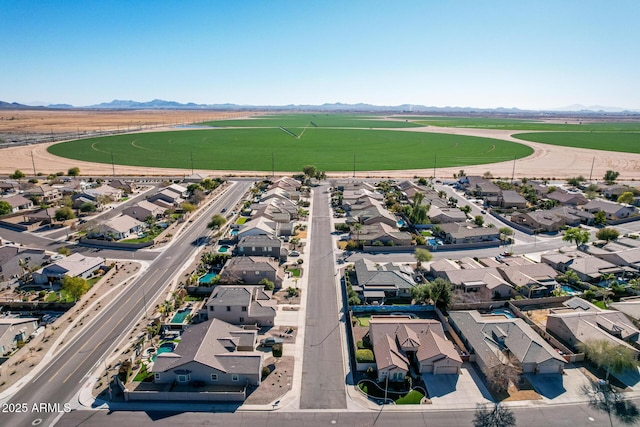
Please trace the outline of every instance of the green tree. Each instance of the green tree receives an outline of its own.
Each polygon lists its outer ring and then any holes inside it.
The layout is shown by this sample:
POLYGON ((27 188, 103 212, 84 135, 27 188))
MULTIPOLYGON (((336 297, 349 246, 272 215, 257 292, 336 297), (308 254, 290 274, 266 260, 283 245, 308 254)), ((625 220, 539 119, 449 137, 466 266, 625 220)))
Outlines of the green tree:
POLYGON ((470 205, 466 205, 458 208, 463 212, 468 215, 471 211, 472 209, 470 205))
POLYGON ((594 215, 594 224, 597 225, 602 225, 606 224, 607 219, 606 217, 606 213, 603 211, 597 211, 594 215))
POLYGON ((69 220, 75 218, 75 215, 72 209, 68 207, 63 207, 55 211, 55 213, 54 217, 56 221, 62 221, 69 220))
POLYGON ((565 235, 563 236, 563 240, 575 243, 577 247, 587 243, 590 238, 589 232, 578 227, 570 228, 565 231, 565 235))
POLYGON ((67 247, 63 246, 63 247, 58 248, 57 253, 61 255, 67 256, 71 254, 71 250, 67 247))
POLYGON ((486 378, 487 383, 491 389, 498 393, 503 393, 507 391, 510 383, 517 384, 523 371, 521 366, 517 359, 513 356, 508 356, 508 363, 499 363, 491 367, 486 366, 482 371, 486 378))
POLYGON ((80 174, 80 170, 78 167, 74 167, 69 169, 67 174, 70 176, 79 176, 80 174))
POLYGON ((191 194, 192 194, 197 190, 203 190, 204 188, 198 183, 192 183, 187 186, 187 191, 191 194))
POLYGON ((452 284, 448 281, 441 278, 437 278, 430 283, 431 289, 431 297, 438 308, 445 311, 449 308, 452 302, 453 296, 453 288, 452 284))
POLYGON ((621 345, 615 345, 606 340, 589 340, 577 345, 578 349, 583 352, 587 358, 597 366, 605 370, 606 372, 605 380, 607 381, 611 372, 620 373, 631 369, 637 366, 634 354, 631 348, 621 345))
POLYGON ((18 169, 16 169, 14 173, 8 176, 12 179, 19 180, 25 178, 26 175, 20 170, 18 169))
POLYGON ((92 212, 96 211, 97 208, 96 208, 95 204, 88 202, 84 202, 80 207, 80 211, 84 213, 92 212))
POLYGON ((11 205, 7 202, 3 200, 4 201, 0 201, 0 215, 6 215, 12 212, 13 209, 11 205))
POLYGON ((65 275, 62 280, 62 284, 61 285, 62 289, 66 291, 69 295, 73 297, 74 301, 76 301, 84 294, 88 291, 89 287, 86 280, 80 277, 71 277, 65 275))
POLYGON ((504 240, 508 240, 506 239, 514 234, 513 228, 512 230, 510 227, 502 227, 498 230, 501 234, 501 239, 504 240))
POLYGON ((315 165, 307 165, 302 168, 302 173, 306 176, 307 180, 308 180, 317 176, 318 171, 315 165))
POLYGON ((611 170, 607 170, 604 176, 604 181, 608 184, 613 184, 615 181, 619 176, 619 172, 611 170))
POLYGON ((634 202, 634 196, 633 192, 628 191, 630 192, 625 192, 620 195, 617 200, 618 203, 622 203, 632 205, 634 202))
POLYGON ((433 257, 431 253, 431 252, 426 249, 422 248, 417 248, 414 253, 414 256, 417 261, 417 269, 421 269, 423 263, 430 262, 433 257))
POLYGON ((567 183, 570 185, 577 187, 578 186, 583 182, 585 181, 585 178, 581 175, 577 176, 579 177, 575 177, 567 179, 567 183))
POLYGON ((415 286, 411 288, 411 294, 412 298, 416 304, 426 304, 430 302, 431 296, 431 288, 430 283, 420 284, 415 286))
POLYGON ((227 222, 226 218, 218 214, 217 214, 212 217, 207 226, 209 228, 216 230, 218 229, 227 222))
POLYGON ((214 189, 218 186, 217 182, 213 180, 210 178, 204 178, 200 183, 200 184, 206 191, 210 191, 214 189))
POLYGON ((599 230, 596 234, 597 239, 607 241, 607 242, 615 240, 619 237, 619 233, 616 229, 608 227, 607 228, 603 228, 599 230))
POLYGON ((481 215, 476 215, 474 218, 474 223, 478 226, 482 226, 484 223, 484 217, 481 215))
POLYGON ((183 202, 181 205, 181 209, 185 212, 187 213, 191 213, 195 211, 196 210, 196 206, 192 204, 187 202, 183 202))
POLYGON ((275 285, 272 281, 267 278, 264 278, 258 282, 258 284, 263 285, 265 290, 273 290, 275 286, 275 285))

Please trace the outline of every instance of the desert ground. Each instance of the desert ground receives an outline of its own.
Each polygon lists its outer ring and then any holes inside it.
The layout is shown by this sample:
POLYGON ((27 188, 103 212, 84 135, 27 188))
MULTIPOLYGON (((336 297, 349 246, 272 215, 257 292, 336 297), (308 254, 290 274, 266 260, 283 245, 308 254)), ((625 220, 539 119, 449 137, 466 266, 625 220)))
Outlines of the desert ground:
MULTIPOLYGON (((488 171, 495 177, 555 178, 560 179, 581 175, 586 178, 601 179, 608 169, 620 172, 620 180, 640 180, 640 154, 623 153, 548 145, 515 139, 512 135, 519 132, 498 129, 424 127, 397 129, 395 131, 432 132, 494 138, 521 143, 534 148, 532 156, 512 161, 457 168, 440 168, 435 171, 436 178, 450 178, 462 169, 469 175, 481 175, 488 171)), ((173 111, 57 111, 25 110, 1 110, 0 115, 0 134, 23 132, 36 133, 86 131, 133 128, 143 131, 171 129, 173 125, 209 120, 247 117, 249 112, 173 111)), ((7 175, 19 168, 29 175, 35 171, 47 174, 59 171, 65 171, 72 167, 79 167, 82 175, 110 175, 114 173, 112 165, 86 162, 62 158, 49 154, 47 148, 51 142, 31 145, 0 149, 0 174, 7 175)), ((142 175, 179 176, 192 174, 190 169, 153 168, 115 165, 115 175, 142 175)), ((355 173, 357 177, 386 177, 395 178, 419 176, 434 176, 433 166, 420 170, 372 171, 355 173)), ((199 173, 219 176, 223 175, 252 176, 265 174, 251 171, 222 171, 198 170, 199 173)), ((328 173, 330 177, 352 177, 352 172, 328 173)))

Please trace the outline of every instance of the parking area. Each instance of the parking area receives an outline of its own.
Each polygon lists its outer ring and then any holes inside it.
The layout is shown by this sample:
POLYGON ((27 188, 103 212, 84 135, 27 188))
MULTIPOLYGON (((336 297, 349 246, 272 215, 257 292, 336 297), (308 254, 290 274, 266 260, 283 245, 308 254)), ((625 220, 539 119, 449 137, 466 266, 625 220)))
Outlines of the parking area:
POLYGON ((422 374, 423 381, 425 382, 431 403, 435 407, 445 409, 468 408, 470 403, 481 404, 491 402, 491 395, 484 385, 475 371, 468 363, 464 363, 462 367, 459 375, 444 375, 422 374))

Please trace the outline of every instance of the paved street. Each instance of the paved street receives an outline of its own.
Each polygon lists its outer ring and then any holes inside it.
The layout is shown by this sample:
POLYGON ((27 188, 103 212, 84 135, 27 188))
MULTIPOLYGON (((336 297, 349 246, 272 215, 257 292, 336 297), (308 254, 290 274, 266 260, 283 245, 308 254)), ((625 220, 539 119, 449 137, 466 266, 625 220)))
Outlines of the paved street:
POLYGON ((346 408, 345 373, 343 368, 342 343, 339 327, 339 314, 334 272, 333 240, 331 234, 331 215, 327 191, 328 184, 313 189, 313 211, 310 242, 310 256, 311 264, 308 271, 308 287, 307 310, 300 409, 339 409, 346 408))
MULTIPOLYGON (((67 346, 50 361, 49 365, 12 397, 9 403, 26 403, 30 409, 33 404, 46 402, 62 404, 68 402, 83 384, 90 373, 112 352, 122 336, 139 320, 143 312, 145 301, 152 301, 166 291, 167 286, 173 276, 180 271, 183 265, 196 251, 196 247, 192 243, 199 237, 207 233, 206 226, 211 215, 220 211, 221 207, 236 203, 251 186, 251 182, 241 182, 233 185, 182 233, 176 237, 176 241, 154 261, 146 272, 131 284, 108 306, 67 346)), ((34 413, 30 411, 26 413, 2 414, 1 426, 26 426, 40 422, 44 425, 50 425, 56 413, 34 413)))

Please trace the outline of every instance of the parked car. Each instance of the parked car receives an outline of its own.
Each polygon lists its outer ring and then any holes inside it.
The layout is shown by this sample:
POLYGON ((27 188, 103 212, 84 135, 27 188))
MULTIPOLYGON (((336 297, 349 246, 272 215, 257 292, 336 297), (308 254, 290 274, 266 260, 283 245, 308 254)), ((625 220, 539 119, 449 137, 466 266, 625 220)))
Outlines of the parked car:
POLYGON ((297 257, 301 255, 300 254, 299 252, 294 250, 289 253, 289 256, 293 257, 297 257))
POLYGON ((277 337, 268 337, 261 340, 260 341, 260 345, 264 347, 271 347, 276 344, 281 344, 285 341, 281 338, 277 337))

